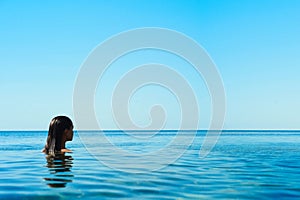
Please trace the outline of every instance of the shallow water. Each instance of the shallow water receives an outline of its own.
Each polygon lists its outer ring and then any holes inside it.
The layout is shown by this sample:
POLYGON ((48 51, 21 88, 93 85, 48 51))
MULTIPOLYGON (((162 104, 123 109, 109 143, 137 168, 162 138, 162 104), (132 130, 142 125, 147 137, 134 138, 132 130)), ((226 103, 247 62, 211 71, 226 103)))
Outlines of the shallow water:
MULTIPOLYGON (((175 162, 161 169, 146 173, 131 173, 110 168, 98 160, 87 151, 76 133, 74 140, 66 145, 74 152, 48 159, 41 151, 48 133, 44 131, 38 132, 1 132, 0 134, 0 199, 72 199, 76 198, 101 199, 121 198, 130 199, 254 199, 272 199, 276 198, 293 199, 300 198, 300 132, 278 132, 274 131, 270 132, 262 131, 249 132, 243 131, 223 132, 217 144, 207 157, 199 159, 199 150, 206 132, 198 132, 193 144, 185 151, 184 155, 175 162)), ((127 135, 122 132, 105 132, 106 136, 112 140, 116 146, 134 152, 149 152, 156 148, 167 144, 174 132, 163 132, 155 139, 148 139, 146 143, 129 140, 127 135)), ((158 160, 161 155, 157 155, 158 160)), ((97 140, 95 144, 97 148, 97 140)))

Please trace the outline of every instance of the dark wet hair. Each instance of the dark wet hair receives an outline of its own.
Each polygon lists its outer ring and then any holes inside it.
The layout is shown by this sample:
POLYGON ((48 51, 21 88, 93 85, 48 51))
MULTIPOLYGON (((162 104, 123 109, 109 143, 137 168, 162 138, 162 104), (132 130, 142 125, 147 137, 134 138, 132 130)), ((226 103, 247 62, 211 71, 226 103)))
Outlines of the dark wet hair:
POLYGON ((62 137, 65 130, 73 127, 73 123, 72 123, 71 119, 65 116, 57 116, 51 120, 49 127, 48 135, 45 147, 45 153, 48 154, 53 155, 56 153, 54 152, 59 152, 61 151, 61 147, 62 137))

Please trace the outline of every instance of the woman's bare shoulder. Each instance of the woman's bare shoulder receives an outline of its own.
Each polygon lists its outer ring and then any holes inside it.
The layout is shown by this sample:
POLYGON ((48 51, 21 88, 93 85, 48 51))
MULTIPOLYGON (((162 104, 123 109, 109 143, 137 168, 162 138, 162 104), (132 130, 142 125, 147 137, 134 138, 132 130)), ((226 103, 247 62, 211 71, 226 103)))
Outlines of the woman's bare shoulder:
POLYGON ((68 152, 72 152, 72 150, 68 149, 61 149, 61 152, 64 153, 68 152))

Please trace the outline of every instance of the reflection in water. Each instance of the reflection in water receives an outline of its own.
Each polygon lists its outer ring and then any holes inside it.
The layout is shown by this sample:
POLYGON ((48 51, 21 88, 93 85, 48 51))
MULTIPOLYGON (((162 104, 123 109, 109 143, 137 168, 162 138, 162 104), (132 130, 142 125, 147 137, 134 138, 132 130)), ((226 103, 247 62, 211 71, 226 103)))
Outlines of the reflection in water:
POLYGON ((47 164, 46 166, 48 167, 50 172, 50 176, 44 179, 49 187, 53 187, 57 188, 66 187, 67 182, 72 182, 73 174, 71 170, 73 162, 73 158, 69 155, 65 155, 65 153, 61 153, 54 156, 50 156, 48 155, 46 156, 47 164))

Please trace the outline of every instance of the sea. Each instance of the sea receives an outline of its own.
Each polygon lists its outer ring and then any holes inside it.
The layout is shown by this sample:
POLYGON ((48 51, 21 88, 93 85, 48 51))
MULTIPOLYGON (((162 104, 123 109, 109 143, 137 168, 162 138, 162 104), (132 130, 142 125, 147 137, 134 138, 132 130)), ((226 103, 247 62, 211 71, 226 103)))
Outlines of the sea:
POLYGON ((73 141, 67 143, 67 147, 73 152, 50 157, 41 152, 47 138, 47 131, 0 131, 0 199, 123 199, 300 199, 300 131, 277 131, 255 130, 251 131, 227 130, 221 132, 220 136, 215 138, 216 143, 205 156, 200 156, 200 151, 209 132, 204 130, 192 132, 188 131, 167 131, 136 131, 132 133, 127 131, 75 131, 73 141), (172 141, 180 134, 180 141, 172 146, 172 141), (132 158, 146 158, 147 162, 142 159, 132 158), (88 141, 85 137, 92 137, 88 141), (180 145, 181 140, 185 145, 180 145))

